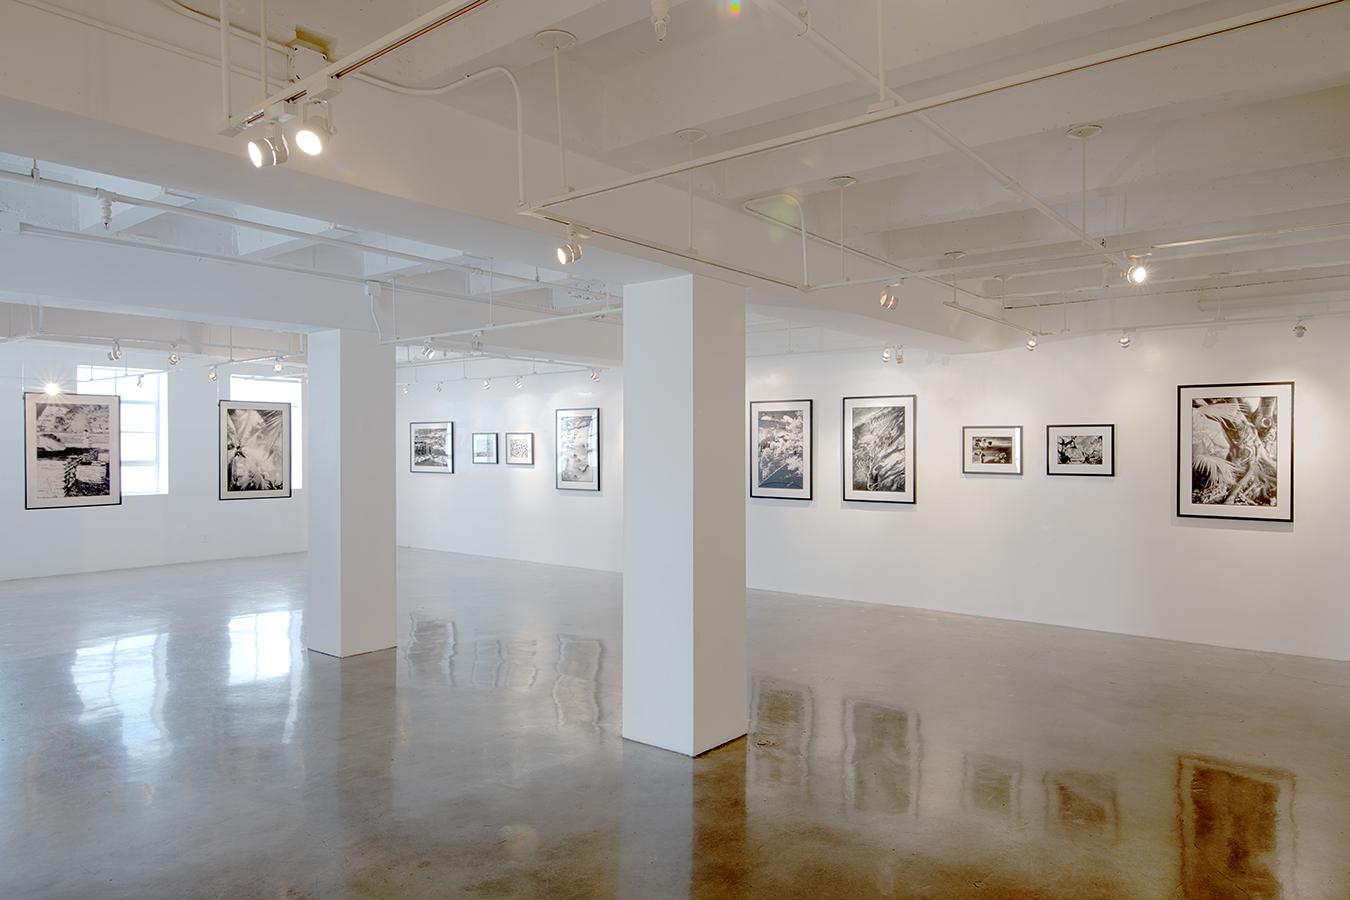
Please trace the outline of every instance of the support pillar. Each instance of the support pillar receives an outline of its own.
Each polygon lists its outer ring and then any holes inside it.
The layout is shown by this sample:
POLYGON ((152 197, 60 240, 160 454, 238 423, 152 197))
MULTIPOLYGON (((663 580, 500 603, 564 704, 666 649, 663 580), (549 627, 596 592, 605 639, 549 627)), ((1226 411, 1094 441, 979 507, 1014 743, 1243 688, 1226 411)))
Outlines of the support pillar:
POLYGON ((392 346, 380 346, 374 334, 342 330, 311 333, 308 342, 308 390, 305 407, 308 440, 305 490, 309 501, 309 582, 303 634, 308 648, 338 658, 394 647, 396 641, 394 356, 392 346))
POLYGON ((747 733, 745 539, 746 498, 745 423, 745 290, 698 275, 627 286, 624 309, 624 538, 623 622, 623 737, 693 757, 747 733))

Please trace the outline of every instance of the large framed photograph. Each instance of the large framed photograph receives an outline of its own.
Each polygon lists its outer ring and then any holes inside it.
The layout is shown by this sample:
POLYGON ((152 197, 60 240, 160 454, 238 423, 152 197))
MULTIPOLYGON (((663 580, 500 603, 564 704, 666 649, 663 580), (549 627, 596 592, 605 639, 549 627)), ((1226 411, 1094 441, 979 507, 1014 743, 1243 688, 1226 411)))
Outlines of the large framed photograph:
POLYGON ((1097 425, 1047 425, 1047 474, 1053 476, 1097 476, 1110 477, 1115 475, 1114 454, 1114 424, 1097 425))
POLYGON ((453 422, 410 422, 410 472, 417 473, 454 474, 454 429, 453 422))
POLYGON ((498 433, 472 433, 472 463, 477 464, 495 464, 499 463, 498 450, 498 433))
POLYGON ((506 465, 529 466, 534 466, 534 433, 515 433, 509 432, 505 434, 506 448, 506 465))
POLYGON ((813 481, 813 400, 789 400, 785 401, 759 401, 750 403, 750 496, 756 498, 811 500, 813 481))
POLYGON ((966 474, 997 474, 1022 475, 1022 426, 965 426, 962 433, 962 471, 966 474))
POLYGON ((291 405, 283 402, 220 400, 219 405, 219 500, 289 498, 292 492, 291 475, 291 405))
POLYGON ((1178 386, 1178 462, 1177 515, 1183 517, 1236 519, 1293 522, 1294 382, 1273 382, 1178 386))
POLYGON ((850 501, 915 504, 915 435, 916 397, 912 395, 885 396, 845 397, 842 402, 843 480, 843 500, 850 501))
POLYGON ((25 509, 36 509, 117 505, 121 504, 120 397, 113 395, 77 395, 28 392, 24 394, 25 416, 25 509))
POLYGON ((600 410, 596 408, 556 409, 555 420, 556 485, 559 490, 600 491, 600 410))

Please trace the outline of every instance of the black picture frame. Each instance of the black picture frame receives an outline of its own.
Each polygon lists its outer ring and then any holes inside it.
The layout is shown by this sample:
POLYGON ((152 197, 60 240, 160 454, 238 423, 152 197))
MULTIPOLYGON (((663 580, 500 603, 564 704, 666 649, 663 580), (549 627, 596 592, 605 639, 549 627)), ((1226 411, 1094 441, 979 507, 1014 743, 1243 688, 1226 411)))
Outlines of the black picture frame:
POLYGON ((455 473, 454 430, 454 421, 414 421, 409 423, 409 471, 414 474, 446 475, 455 473), (417 426, 444 426, 447 432, 446 446, 448 457, 448 466, 443 469, 428 467, 419 468, 414 465, 416 433, 417 426))
POLYGON ((479 465, 498 465, 500 460, 499 447, 499 435, 495 432, 476 432, 471 434, 471 463, 479 465), (491 446, 492 456, 491 460, 478 458, 477 441, 479 437, 491 438, 491 446))
POLYGON ((962 426, 961 450, 962 472, 967 475, 1003 475, 1019 477, 1024 474, 1023 458, 1024 442, 1023 426, 962 426), (995 468, 981 469, 971 469, 974 464, 970 460, 968 436, 971 431, 1011 432, 1015 435, 1014 461, 1005 468, 995 468))
POLYGON ((121 468, 120 395, 71 394, 63 393, 51 394, 45 391, 22 392, 24 431, 24 507, 26 511, 119 506, 124 502, 121 484, 121 468), (30 482, 30 460, 36 464, 36 436, 29 427, 36 424, 36 404, 47 402, 61 404, 65 397, 85 402, 105 402, 109 407, 109 458, 108 467, 109 493, 106 498, 65 498, 60 502, 40 502, 34 505, 33 486, 30 482), (33 416, 29 415, 30 403, 34 405, 33 416))
POLYGON ((218 499, 222 501, 276 499, 290 499, 293 494, 293 462, 291 457, 292 441, 292 410, 289 402, 231 400, 223 399, 218 401, 218 499), (243 409, 278 410, 283 412, 285 437, 282 443, 285 455, 285 490, 244 492, 227 491, 225 474, 228 468, 227 455, 227 441, 226 410, 231 407, 243 409))
MULTIPOLYGON (((567 491, 599 492, 601 488, 602 466, 602 444, 601 411, 599 407, 555 409, 555 489, 567 491), (570 413, 592 416, 592 423, 588 431, 593 431, 594 445, 594 467, 595 476, 593 482, 564 481, 564 449, 562 445, 562 434, 561 423, 564 415, 570 413)), ((587 448, 589 457, 591 448, 587 448)))
POLYGON ((532 467, 535 463, 535 436, 533 432, 505 432, 505 441, 507 450, 505 462, 507 466, 532 467), (510 450, 512 438, 522 438, 520 437, 528 438, 529 450, 529 458, 528 462, 513 462, 510 450))
POLYGON ((895 505, 913 505, 917 503, 917 396, 913 394, 846 396, 841 399, 840 437, 841 441, 841 500, 849 503, 862 502, 895 505), (900 495, 909 499, 890 499, 883 496, 883 492, 863 492, 850 489, 850 449, 852 434, 848 419, 850 401, 869 401, 874 400, 908 401, 905 432, 906 474, 907 490, 900 495), (879 495, 874 497, 856 496, 861 493, 873 493, 879 495))
POLYGON ((1074 424, 1046 425, 1046 474, 1050 477, 1115 477, 1116 472, 1115 463, 1115 424, 1074 424), (1109 442, 1109 465, 1105 462, 1107 454, 1103 452, 1104 460, 1100 470, 1091 470, 1095 467, 1082 467, 1082 471, 1068 471, 1061 467, 1056 467, 1052 462, 1052 455, 1055 446, 1053 436, 1055 429, 1074 429, 1099 430, 1103 432, 1109 442))
POLYGON ((1295 430, 1296 393, 1294 380, 1281 381, 1235 382, 1179 385, 1177 389, 1177 425, 1176 516, 1182 518, 1292 524, 1294 520, 1295 430), (1259 507, 1240 505, 1228 507, 1216 504, 1189 504, 1183 499, 1184 481, 1192 479, 1193 462, 1188 463, 1187 455, 1194 447, 1184 439, 1190 435, 1184 403, 1188 392, 1200 392, 1207 396, 1241 395, 1236 389, 1265 388, 1288 392, 1288 414, 1276 411, 1277 437, 1276 472, 1278 497, 1287 496, 1287 503, 1279 502, 1277 515, 1261 515, 1259 507), (1278 486, 1282 474, 1287 475, 1287 489, 1278 486), (1194 512, 1195 508, 1207 510, 1231 510, 1227 512, 1194 512), (1280 444, 1287 445, 1287 453, 1279 453, 1280 444), (1287 471, 1282 470, 1282 459, 1288 459, 1287 471), (1239 514, 1239 510, 1255 510, 1255 513, 1239 514))
POLYGON ((752 401, 748 407, 749 449, 749 496, 754 499, 792 500, 806 502, 812 502, 814 491, 814 464, 815 434, 813 400, 809 399, 752 401), (766 488, 757 485, 757 464, 759 459, 757 435, 757 411, 789 410, 795 408, 801 409, 805 414, 803 446, 803 488, 766 488))

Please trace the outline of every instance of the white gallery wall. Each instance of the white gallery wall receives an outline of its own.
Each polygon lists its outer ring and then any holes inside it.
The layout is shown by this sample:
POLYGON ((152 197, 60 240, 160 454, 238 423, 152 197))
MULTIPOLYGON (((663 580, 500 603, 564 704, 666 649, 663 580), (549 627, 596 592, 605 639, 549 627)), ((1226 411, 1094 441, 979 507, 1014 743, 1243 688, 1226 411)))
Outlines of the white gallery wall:
POLYGON ((1296 340, 1287 324, 1143 333, 1124 351, 1113 335, 1043 343, 1035 353, 1022 349, 946 359, 911 350, 903 366, 883 365, 876 353, 764 358, 749 361, 747 397, 752 400, 810 398, 815 401, 815 492, 813 501, 749 500, 748 577, 750 587, 1238 647, 1350 660, 1350 607, 1345 602, 1346 524, 1350 517, 1350 481, 1340 471, 1350 425, 1341 403, 1347 389, 1350 322, 1330 319, 1311 322, 1306 338, 1296 340), (1296 384, 1294 523, 1282 524, 1176 518, 1175 486, 1178 384, 1294 380, 1296 384), (917 394, 917 504, 909 507, 841 501, 841 397, 889 393, 917 394), (1045 427, 1049 424, 1115 423, 1117 477, 1048 477, 1045 465, 1045 427), (1023 476, 962 475, 959 449, 962 425, 1019 425, 1025 428, 1023 476))
MULTIPOLYGON (((218 501, 218 399, 227 398, 228 375, 212 384, 196 361, 188 359, 167 377, 168 494, 125 496, 120 506, 32 510, 24 509, 24 427, 21 388, 32 389, 51 378, 73 391, 78 365, 107 365, 104 348, 74 348, 34 341, 0 344, 0 382, 10 389, 10 401, 0 405, 0 457, 9 476, 0 479, 0 580, 286 553, 303 552, 307 545, 307 505, 302 490, 289 499, 218 501)), ((128 349, 122 363, 133 368, 164 368, 163 355, 140 355, 128 349)))
POLYGON ((397 540, 399 545, 618 572, 622 566, 622 503, 623 449, 621 372, 609 370, 595 383, 584 373, 527 377, 523 389, 514 389, 510 379, 495 379, 491 390, 483 391, 480 381, 447 381, 440 393, 430 381, 412 386, 407 395, 398 394, 397 540), (560 491, 555 488, 554 413, 557 408, 600 407, 601 491, 560 491), (455 474, 414 473, 409 470, 409 425, 411 421, 454 421, 455 474), (505 432, 534 432, 535 464, 531 467, 505 465, 505 432), (471 433, 497 432, 500 462, 496 465, 472 464, 471 433))

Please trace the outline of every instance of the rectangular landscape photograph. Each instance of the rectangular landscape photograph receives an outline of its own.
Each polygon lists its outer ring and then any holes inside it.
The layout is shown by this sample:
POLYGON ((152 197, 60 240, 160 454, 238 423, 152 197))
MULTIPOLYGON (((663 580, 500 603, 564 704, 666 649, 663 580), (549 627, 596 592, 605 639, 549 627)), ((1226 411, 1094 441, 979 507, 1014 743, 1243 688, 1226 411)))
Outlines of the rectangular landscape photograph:
POLYGON ((962 435, 962 471, 966 474, 1001 474, 1022 475, 1022 426, 965 426, 962 435))
POLYGON ((1114 426, 1110 424, 1097 425, 1047 425, 1047 475, 1111 477, 1115 475, 1114 438, 1114 426))
POLYGON ((454 431, 452 422, 411 422, 410 427, 410 471, 417 473, 454 474, 454 448, 453 437, 454 431))
POLYGON ((35 509, 111 505, 121 504, 120 398, 116 396, 52 394, 33 392, 25 394, 25 509, 35 509))
POLYGON ((472 463, 477 464, 495 464, 499 463, 498 450, 498 433, 472 433, 472 463))
POLYGON ((914 436, 916 399, 913 395, 869 396, 843 398, 842 422, 843 499, 847 501, 898 503, 914 503, 916 495, 914 477, 915 442, 914 436))
POLYGON ((757 401, 750 405, 751 430, 750 495, 757 498, 810 500, 812 496, 813 419, 811 399, 787 401, 757 401))
POLYGON ((1293 456, 1294 382, 1179 386, 1178 391, 1178 516, 1293 522, 1293 456))
POLYGON ((291 496, 291 445, 290 422, 291 408, 289 403, 221 400, 219 406, 219 500, 287 498, 291 496))
POLYGON ((562 409, 555 411, 556 488, 562 490, 600 491, 600 412, 598 408, 562 409))

